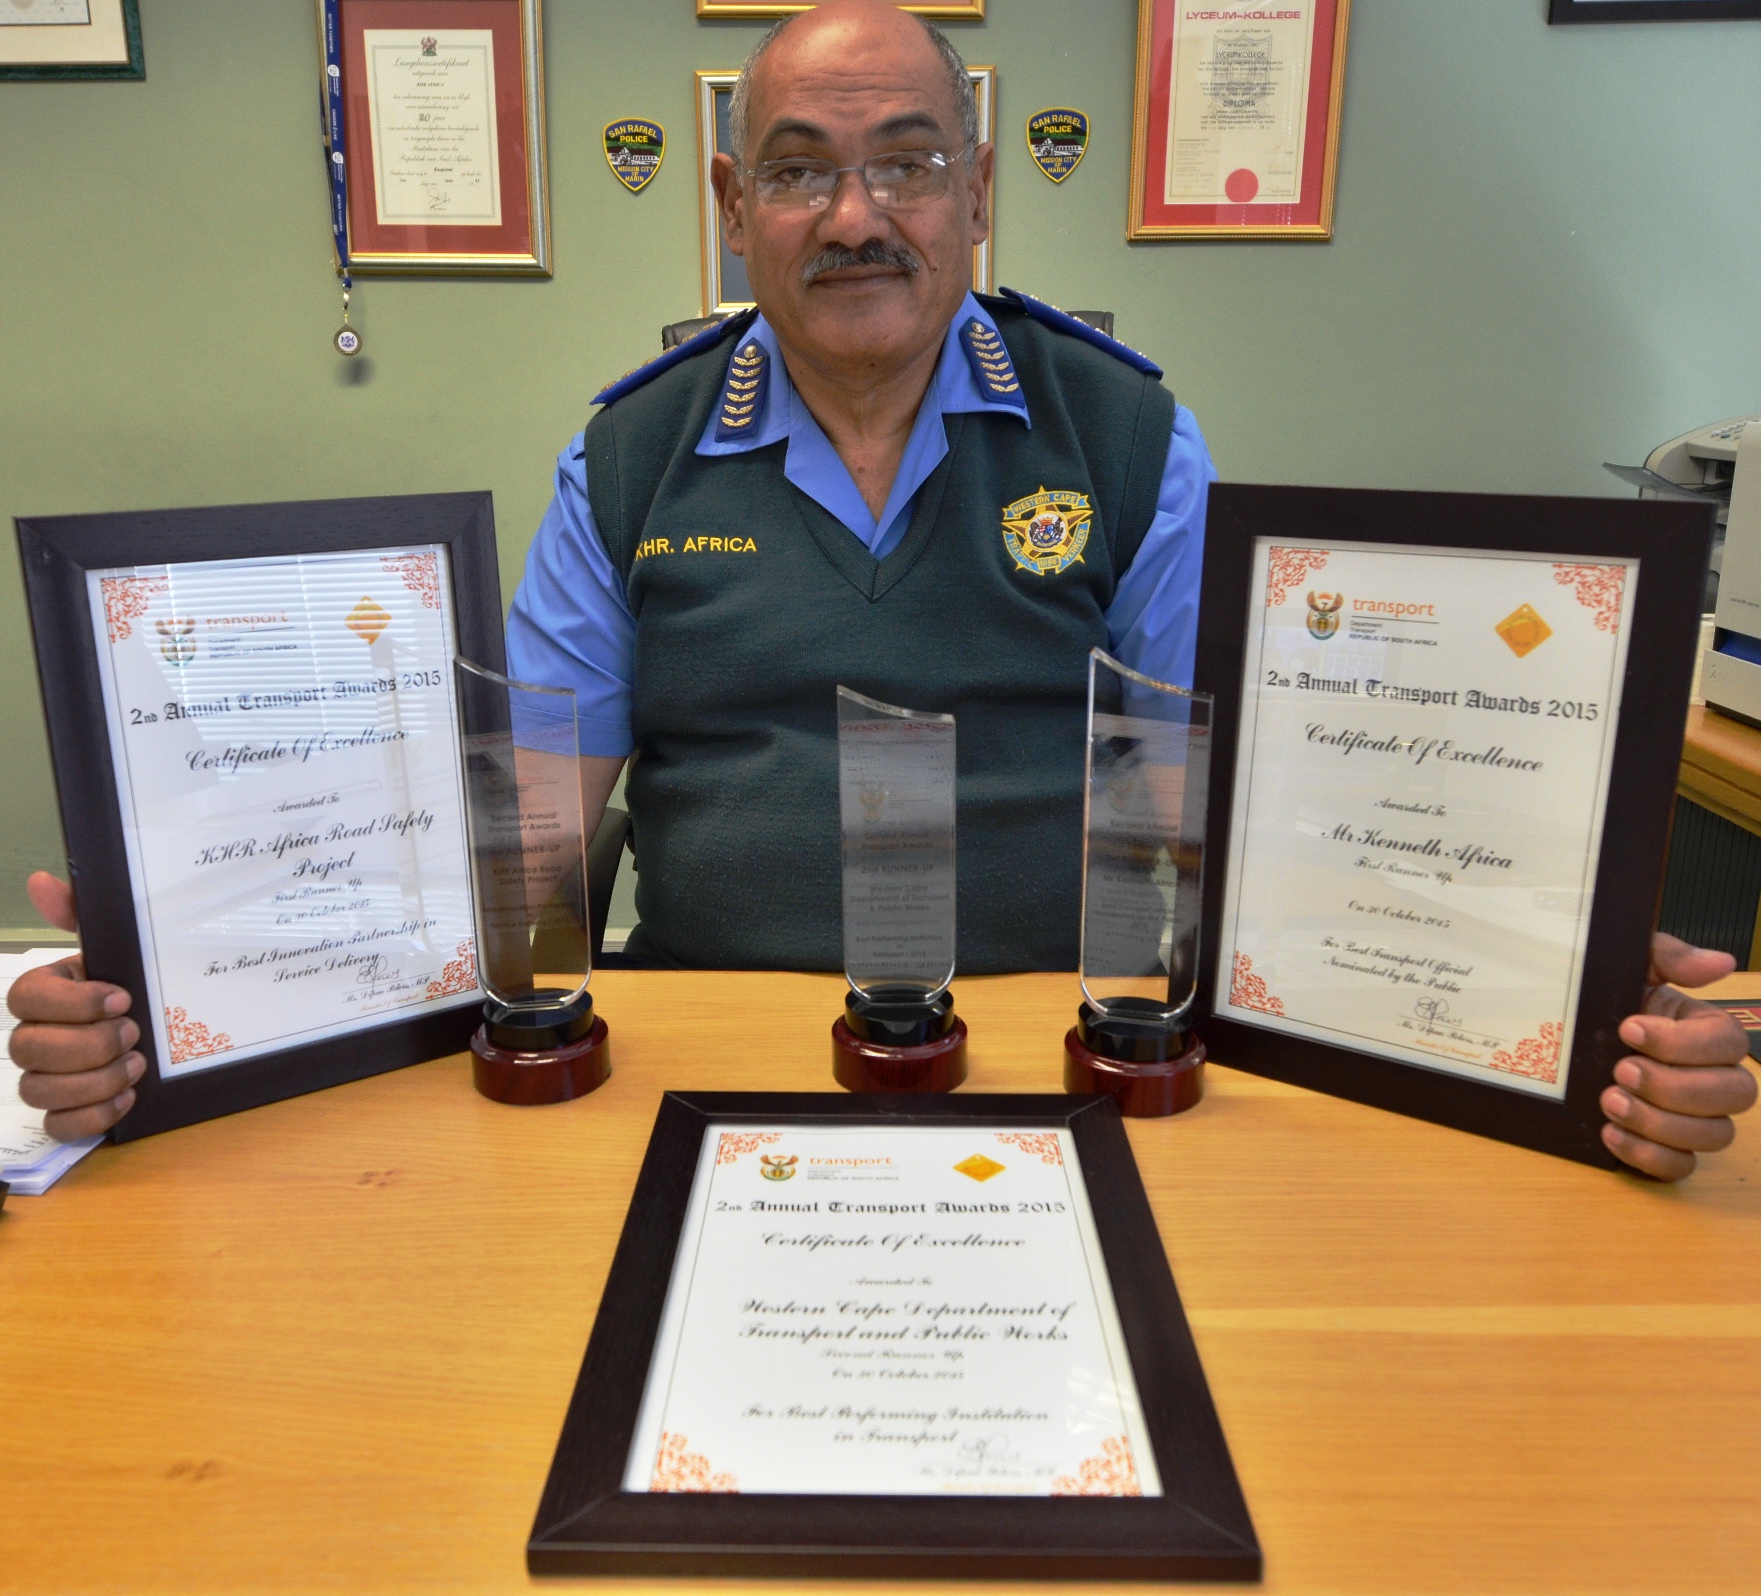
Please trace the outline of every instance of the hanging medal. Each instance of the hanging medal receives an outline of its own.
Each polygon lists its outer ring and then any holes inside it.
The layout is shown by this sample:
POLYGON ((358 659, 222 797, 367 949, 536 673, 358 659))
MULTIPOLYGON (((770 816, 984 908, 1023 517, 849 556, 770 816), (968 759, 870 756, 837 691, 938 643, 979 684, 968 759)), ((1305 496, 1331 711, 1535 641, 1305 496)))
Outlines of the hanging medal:
POLYGON ((347 226, 348 203, 341 76, 341 44, 338 0, 323 0, 326 61, 326 83, 324 129, 329 174, 334 245, 343 294, 343 322, 332 341, 339 354, 352 358, 360 352, 363 338, 350 324, 349 311, 352 282, 347 226))

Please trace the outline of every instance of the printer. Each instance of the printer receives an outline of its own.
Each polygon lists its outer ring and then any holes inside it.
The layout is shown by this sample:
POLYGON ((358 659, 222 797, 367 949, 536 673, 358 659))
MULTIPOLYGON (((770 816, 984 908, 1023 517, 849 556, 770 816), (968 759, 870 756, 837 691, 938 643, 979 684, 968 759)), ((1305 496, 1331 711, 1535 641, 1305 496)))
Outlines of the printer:
POLYGON ((1705 604, 1713 624, 1710 644, 1703 651, 1698 692, 1710 706, 1761 726, 1761 417, 1752 416, 1710 424, 1658 446, 1641 467, 1606 465, 1608 470, 1641 490, 1641 496, 1689 499, 1716 505, 1716 529, 1705 604))

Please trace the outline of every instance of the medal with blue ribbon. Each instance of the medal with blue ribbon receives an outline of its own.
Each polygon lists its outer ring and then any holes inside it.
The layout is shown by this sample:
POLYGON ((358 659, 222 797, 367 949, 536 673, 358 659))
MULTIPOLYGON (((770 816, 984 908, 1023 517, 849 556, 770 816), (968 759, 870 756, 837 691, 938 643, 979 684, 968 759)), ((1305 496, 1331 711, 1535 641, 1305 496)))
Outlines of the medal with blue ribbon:
POLYGON ((350 324, 349 309, 352 284, 347 226, 348 203, 341 65, 340 0, 323 0, 325 61, 324 140, 329 177, 334 245, 343 291, 343 321, 332 342, 340 354, 351 357, 359 353, 362 346, 361 336, 350 324))

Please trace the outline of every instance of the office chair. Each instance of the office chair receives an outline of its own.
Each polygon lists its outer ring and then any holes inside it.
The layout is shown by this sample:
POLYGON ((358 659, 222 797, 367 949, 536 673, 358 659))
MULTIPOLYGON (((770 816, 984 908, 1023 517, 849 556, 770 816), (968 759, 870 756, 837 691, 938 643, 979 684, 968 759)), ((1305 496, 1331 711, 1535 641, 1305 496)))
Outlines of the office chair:
MULTIPOLYGON (((725 319, 735 312, 722 312, 709 317, 681 321, 663 326, 661 333, 661 346, 663 351, 670 350, 696 333, 725 319)), ((1085 310, 1068 312, 1073 317, 1093 327, 1107 336, 1113 336, 1114 313, 1110 311, 1085 310)))

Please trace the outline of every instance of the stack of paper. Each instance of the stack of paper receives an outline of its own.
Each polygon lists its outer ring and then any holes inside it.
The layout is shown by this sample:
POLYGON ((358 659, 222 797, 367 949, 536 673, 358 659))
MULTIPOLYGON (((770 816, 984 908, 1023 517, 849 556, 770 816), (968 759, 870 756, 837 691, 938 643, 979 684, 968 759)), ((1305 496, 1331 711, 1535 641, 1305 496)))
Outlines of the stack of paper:
MULTIPOLYGON (((69 1143, 56 1142, 43 1128, 43 1112, 26 1107, 18 1097, 19 1071, 9 1061, 0 1063, 0 1181, 8 1182, 14 1195, 40 1195, 102 1140, 102 1136, 69 1143)), ((13 981, 26 970, 67 957, 72 947, 37 948, 21 954, 0 954, 0 1050, 9 1051, 10 1033, 16 1022, 4 1001, 13 981)))

